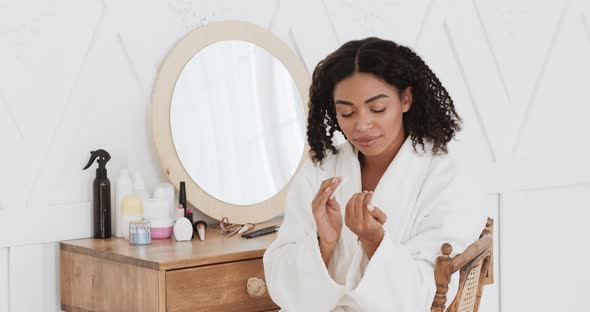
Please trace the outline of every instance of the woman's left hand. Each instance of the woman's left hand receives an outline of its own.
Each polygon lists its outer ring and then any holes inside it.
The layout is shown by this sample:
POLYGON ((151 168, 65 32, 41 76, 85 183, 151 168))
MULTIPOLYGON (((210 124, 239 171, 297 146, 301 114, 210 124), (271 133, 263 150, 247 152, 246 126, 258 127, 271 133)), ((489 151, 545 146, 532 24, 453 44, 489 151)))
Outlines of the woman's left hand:
POLYGON ((370 205, 373 193, 371 192, 355 193, 346 204, 345 223, 350 230, 358 236, 365 252, 370 259, 379 245, 384 235, 383 225, 388 217, 380 209, 370 205))

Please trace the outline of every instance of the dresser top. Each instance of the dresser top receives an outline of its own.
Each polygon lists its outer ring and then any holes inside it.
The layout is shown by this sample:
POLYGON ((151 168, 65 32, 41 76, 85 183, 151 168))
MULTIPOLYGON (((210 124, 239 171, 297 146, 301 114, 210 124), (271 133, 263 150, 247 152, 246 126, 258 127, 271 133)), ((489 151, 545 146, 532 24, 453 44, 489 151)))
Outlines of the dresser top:
MULTIPOLYGON (((156 270, 167 270, 235 261, 258 258, 262 257, 266 249, 276 237, 276 233, 266 235, 250 239, 246 239, 237 234, 229 238, 223 235, 218 224, 208 226, 205 242, 200 241, 195 232, 195 237, 192 241, 176 242, 173 238, 167 239, 152 239, 151 245, 130 245, 127 239, 113 237, 108 239, 83 239, 64 241, 60 242, 60 250, 65 250, 94 257, 156 270)), ((253 230, 260 229, 268 226, 281 224, 283 218, 279 217, 263 223, 257 224, 253 230)))

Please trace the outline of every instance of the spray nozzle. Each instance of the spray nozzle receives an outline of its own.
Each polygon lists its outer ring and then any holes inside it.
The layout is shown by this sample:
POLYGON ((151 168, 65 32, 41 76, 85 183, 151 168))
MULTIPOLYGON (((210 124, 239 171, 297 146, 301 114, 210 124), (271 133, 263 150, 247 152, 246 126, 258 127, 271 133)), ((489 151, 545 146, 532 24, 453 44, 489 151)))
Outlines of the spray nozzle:
POLYGON ((99 167, 97 170, 97 172, 104 170, 106 173, 106 169, 105 167, 106 163, 110 160, 111 156, 108 152, 102 149, 100 149, 95 151, 91 151, 91 156, 88 163, 83 169, 83 170, 87 169, 92 165, 95 160, 97 160, 99 167))

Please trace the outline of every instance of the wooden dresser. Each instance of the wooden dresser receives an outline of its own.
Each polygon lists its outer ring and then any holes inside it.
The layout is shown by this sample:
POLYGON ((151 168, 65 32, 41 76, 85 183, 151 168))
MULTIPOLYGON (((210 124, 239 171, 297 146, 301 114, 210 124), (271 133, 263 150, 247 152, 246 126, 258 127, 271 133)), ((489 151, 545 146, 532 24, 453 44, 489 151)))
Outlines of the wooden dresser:
MULTIPOLYGON (((224 237, 217 226, 210 226, 207 232, 207 240, 203 243, 196 238, 187 242, 177 242, 173 239, 153 240, 151 245, 141 246, 129 245, 128 241, 120 238, 100 239, 84 239, 60 242, 61 307, 65 311, 278 311, 278 307, 272 302, 265 287, 258 288, 258 292, 247 289, 247 281, 251 278, 259 278, 255 281, 260 287, 260 280, 264 281, 262 257, 265 250, 276 237, 276 233, 246 240, 238 235, 228 238, 224 237)), ((269 225, 280 224, 281 220, 275 219, 268 223, 256 225, 256 230, 269 225)))

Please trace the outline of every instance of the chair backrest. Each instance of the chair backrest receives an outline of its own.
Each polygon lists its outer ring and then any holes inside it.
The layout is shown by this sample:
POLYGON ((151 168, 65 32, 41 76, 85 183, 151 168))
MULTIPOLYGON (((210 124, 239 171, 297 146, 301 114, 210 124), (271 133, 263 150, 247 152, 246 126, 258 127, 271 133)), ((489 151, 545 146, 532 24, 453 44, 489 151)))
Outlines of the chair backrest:
POLYGON ((447 293, 451 275, 458 271, 460 272, 459 282, 459 286, 454 298, 446 311, 449 312, 477 312, 478 310, 482 292, 484 285, 493 283, 493 220, 488 217, 486 227, 482 232, 479 239, 466 248, 464 252, 451 259, 452 247, 450 244, 446 243, 441 246, 442 255, 437 258, 434 269, 435 279, 437 290, 431 308, 431 312, 444 312, 447 299, 447 293))

